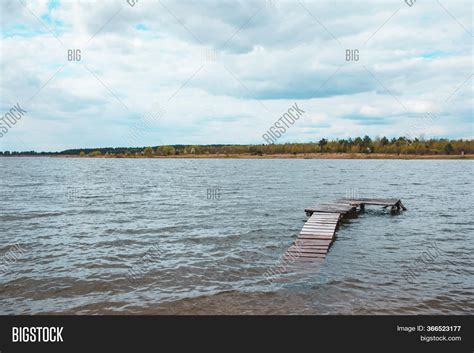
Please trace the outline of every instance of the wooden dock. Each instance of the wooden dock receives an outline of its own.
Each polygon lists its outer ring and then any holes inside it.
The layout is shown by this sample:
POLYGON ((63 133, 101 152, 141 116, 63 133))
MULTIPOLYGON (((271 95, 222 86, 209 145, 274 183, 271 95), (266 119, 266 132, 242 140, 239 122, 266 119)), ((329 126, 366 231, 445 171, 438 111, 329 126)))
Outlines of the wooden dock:
POLYGON ((386 208, 390 207, 392 213, 398 212, 406 210, 400 199, 381 199, 359 198, 353 198, 349 199, 340 199, 330 203, 321 204, 304 209, 309 218, 304 225, 297 238, 284 255, 284 260, 293 261, 311 261, 325 258, 332 243, 334 241, 337 228, 343 218, 349 215, 356 215, 357 211, 364 210, 366 205, 378 205, 386 208))

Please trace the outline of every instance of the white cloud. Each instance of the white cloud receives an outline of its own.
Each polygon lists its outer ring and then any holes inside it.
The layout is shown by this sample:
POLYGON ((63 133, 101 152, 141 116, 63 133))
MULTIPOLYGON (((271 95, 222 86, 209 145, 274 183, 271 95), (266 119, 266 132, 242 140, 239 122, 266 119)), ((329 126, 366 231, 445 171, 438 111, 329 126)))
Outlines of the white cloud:
POLYGON ((167 143, 262 143, 262 133, 296 100, 307 114, 285 134, 281 141, 305 141, 359 135, 405 135, 413 119, 435 105, 441 107, 441 117, 429 131, 433 136, 468 137, 473 135, 472 110, 472 14, 470 1, 441 2, 456 17, 456 21, 435 1, 417 3, 410 8, 402 1, 353 3, 334 1, 303 2, 304 8, 296 1, 275 1, 275 7, 265 6, 265 1, 220 2, 140 1, 132 8, 124 1, 68 1, 52 7, 49 1, 25 1, 26 9, 18 2, 2 2, 1 11, 11 16, 2 16, 2 96, 1 109, 5 111, 18 100, 26 106, 28 115, 0 140, 0 150, 20 149, 55 150, 77 147, 124 146, 123 137, 157 99, 167 112, 154 127, 142 135, 144 145, 167 143), (82 62, 67 62, 67 49, 81 49, 82 62), (360 59, 356 62, 345 62, 345 49, 359 49, 360 59), (206 51, 216 49, 217 61, 206 61, 206 51), (58 36, 59 41, 33 16, 31 11, 58 36), (51 76, 66 62, 65 66, 55 77, 51 76), (37 92, 35 98, 26 103, 37 92))

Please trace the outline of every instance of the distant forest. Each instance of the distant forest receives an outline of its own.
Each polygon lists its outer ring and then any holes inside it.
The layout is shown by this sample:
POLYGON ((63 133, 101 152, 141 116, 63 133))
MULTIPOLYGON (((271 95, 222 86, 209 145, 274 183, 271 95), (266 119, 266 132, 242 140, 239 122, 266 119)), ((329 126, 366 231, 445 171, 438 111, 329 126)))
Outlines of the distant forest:
POLYGON ((74 155, 88 157, 143 157, 185 155, 265 155, 288 154, 331 153, 352 153, 410 155, 457 155, 474 153, 474 140, 424 139, 410 139, 403 137, 389 139, 385 137, 372 139, 368 136, 354 138, 331 140, 322 139, 316 142, 304 143, 295 143, 248 145, 227 145, 223 144, 205 145, 178 145, 110 148, 76 149, 72 149, 59 152, 36 152, 32 151, 20 152, 0 152, 4 156, 27 155, 74 155))

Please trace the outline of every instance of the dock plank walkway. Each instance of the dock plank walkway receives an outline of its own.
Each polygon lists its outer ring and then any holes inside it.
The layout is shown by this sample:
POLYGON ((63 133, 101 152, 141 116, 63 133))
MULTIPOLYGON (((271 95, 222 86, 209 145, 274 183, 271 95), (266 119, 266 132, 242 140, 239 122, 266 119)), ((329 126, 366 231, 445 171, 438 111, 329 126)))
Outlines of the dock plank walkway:
POLYGON ((293 262, 302 261, 321 260, 325 258, 335 238, 336 231, 341 220, 346 216, 350 214, 356 214, 358 210, 363 210, 366 205, 374 205, 383 206, 384 208, 391 207, 391 212, 398 212, 406 209, 401 200, 397 199, 363 198, 345 198, 329 203, 325 203, 306 208, 305 211, 309 217, 296 239, 284 254, 283 259, 293 262))
POLYGON ((334 239, 336 230, 341 214, 339 213, 334 213, 314 212, 304 225, 302 230, 295 241, 293 245, 291 245, 283 257, 287 259, 312 258, 324 258, 326 255, 334 239))

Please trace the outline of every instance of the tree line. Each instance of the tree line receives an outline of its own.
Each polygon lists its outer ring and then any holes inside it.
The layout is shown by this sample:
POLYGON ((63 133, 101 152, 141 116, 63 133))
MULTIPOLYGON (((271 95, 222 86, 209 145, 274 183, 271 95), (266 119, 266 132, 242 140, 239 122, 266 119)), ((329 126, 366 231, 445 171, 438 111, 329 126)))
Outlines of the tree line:
POLYGON ((100 156, 121 157, 143 157, 183 155, 239 155, 243 154, 258 155, 328 153, 352 153, 410 155, 451 155, 474 154, 474 140, 429 139, 410 139, 403 137, 389 139, 385 137, 371 139, 369 136, 352 138, 329 140, 323 138, 319 141, 306 143, 265 144, 249 145, 218 144, 206 145, 173 145, 161 146, 105 148, 83 149, 71 149, 53 153, 44 152, 38 153, 33 151, 23 152, 0 152, 0 155, 8 156, 23 155, 72 155, 96 157, 100 156))

